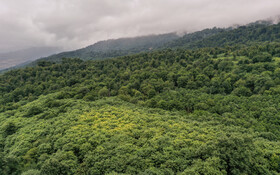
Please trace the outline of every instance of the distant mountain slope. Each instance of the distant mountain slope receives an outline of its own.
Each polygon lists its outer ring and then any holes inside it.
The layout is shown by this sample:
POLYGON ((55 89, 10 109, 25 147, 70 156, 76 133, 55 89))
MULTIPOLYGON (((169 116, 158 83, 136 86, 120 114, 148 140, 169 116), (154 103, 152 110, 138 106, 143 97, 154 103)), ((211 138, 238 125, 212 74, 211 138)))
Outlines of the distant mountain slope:
POLYGON ((276 42, 280 41, 280 23, 276 24, 273 24, 261 22, 257 22, 245 26, 241 26, 235 29, 231 30, 225 30, 215 29, 218 31, 214 34, 209 34, 209 36, 201 39, 195 40, 192 39, 191 35, 187 35, 177 40, 173 41, 172 45, 170 46, 183 46, 186 48, 190 48, 215 47, 222 47, 227 45, 231 45, 242 44, 249 45, 252 43, 269 41, 267 42, 276 41, 276 42))
POLYGON ((73 51, 59 53, 39 60, 58 61, 65 57, 70 58, 79 58, 85 60, 95 60, 113 57, 126 55, 140 52, 145 51, 153 50, 154 48, 158 48, 171 41, 180 38, 176 33, 167 33, 169 34, 154 35, 144 36, 132 38, 126 38, 114 39, 103 41, 101 41, 87 47, 73 51))
POLYGON ((157 35, 153 35, 131 38, 126 38, 114 39, 103 41, 98 42, 94 44, 84 48, 72 51, 64 52, 47 57, 37 60, 39 61, 43 60, 48 61, 52 61, 56 62, 61 60, 63 58, 79 58, 85 60, 98 60, 106 58, 110 58, 114 57, 123 56, 136 53, 154 50, 154 49, 158 49, 171 48, 183 46, 188 43, 193 43, 214 35, 229 29, 212 28, 214 29, 206 29, 198 32, 186 34, 182 37, 178 36, 176 33, 172 33, 157 35))
POLYGON ((257 21, 257 22, 249 24, 245 26, 241 26, 237 28, 217 28, 207 29, 200 31, 192 33, 185 34, 184 36, 180 37, 174 33, 158 35, 147 36, 132 38, 124 38, 112 40, 102 41, 96 43, 85 48, 73 51, 65 52, 54 55, 44 58, 39 60, 58 61, 62 58, 79 58, 85 60, 95 60, 115 57, 127 55, 157 49, 172 48, 176 48, 181 47, 191 49, 195 48, 210 47, 222 47, 228 45, 244 44, 248 45, 255 42, 274 41, 280 41, 280 24, 275 24, 273 25, 271 21, 257 21))
POLYGON ((224 29, 213 27, 215 28, 209 29, 205 29, 201 31, 199 31, 192 33, 185 34, 185 35, 181 37, 176 40, 170 42, 165 45, 167 47, 179 47, 190 44, 195 42, 200 41, 204 39, 217 34, 225 31, 230 30, 230 28, 226 29, 224 29))
POLYGON ((56 53, 60 51, 61 50, 55 47, 34 47, 32 48, 6 53, 0 53, 0 70, 3 69, 5 69, 14 66, 24 63, 33 61, 41 57, 43 57, 56 53))
POLYGON ((181 37, 174 33, 136 37, 134 38, 124 38, 101 41, 84 48, 72 51, 64 52, 39 59, 29 64, 30 65, 36 65, 38 61, 51 61, 56 62, 61 61, 62 58, 79 58, 83 60, 98 60, 133 54, 141 52, 146 52, 157 49, 174 48, 183 48, 192 49, 206 47, 223 47, 229 45, 250 45, 257 42, 263 42, 280 41, 280 23, 276 24, 272 24, 276 21, 263 20, 252 23, 245 26, 225 28, 224 29, 220 28, 205 29, 201 31, 186 34, 181 37))

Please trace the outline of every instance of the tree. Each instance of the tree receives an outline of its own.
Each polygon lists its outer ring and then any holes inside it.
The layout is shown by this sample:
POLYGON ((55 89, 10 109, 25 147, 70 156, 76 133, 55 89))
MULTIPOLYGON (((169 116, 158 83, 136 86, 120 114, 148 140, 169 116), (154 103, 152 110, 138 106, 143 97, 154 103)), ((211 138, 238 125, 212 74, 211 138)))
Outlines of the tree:
POLYGON ((103 87, 103 88, 98 91, 98 96, 101 97, 106 97, 110 96, 110 92, 106 86, 103 87))
POLYGON ((250 89, 243 86, 235 88, 232 92, 232 94, 239 96, 248 96, 252 95, 252 93, 250 89))
POLYGON ((7 123, 3 126, 4 136, 8 136, 14 134, 17 130, 17 129, 16 125, 12 122, 9 122, 7 123))
POLYGON ((271 62, 272 61, 272 57, 271 54, 267 53, 261 53, 263 54, 259 54, 254 57, 253 58, 253 63, 262 62, 271 62))
POLYGON ((254 145, 252 137, 244 135, 243 137, 242 135, 230 134, 232 135, 219 137, 217 144, 215 145, 216 151, 214 152, 214 156, 218 157, 222 160, 223 169, 229 174, 237 175, 238 174, 266 174, 268 173, 265 167, 266 166, 267 166, 262 154, 262 152, 254 145))

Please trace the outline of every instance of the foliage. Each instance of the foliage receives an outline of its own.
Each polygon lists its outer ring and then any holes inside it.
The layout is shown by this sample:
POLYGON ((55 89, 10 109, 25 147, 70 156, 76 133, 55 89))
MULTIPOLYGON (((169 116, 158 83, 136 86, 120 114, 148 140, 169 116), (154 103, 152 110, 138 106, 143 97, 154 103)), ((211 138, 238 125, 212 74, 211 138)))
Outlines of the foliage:
MULTIPOLYGON (((248 119, 244 118, 237 119, 230 113, 222 115, 199 111, 187 116, 184 112, 170 112, 159 109, 152 109, 139 107, 112 97, 88 103, 83 100, 65 99, 56 99, 62 103, 67 103, 70 107, 53 118, 42 118, 45 112, 29 118, 21 118, 22 113, 35 104, 42 106, 46 111, 54 109, 45 105, 47 100, 57 98, 58 93, 41 97, 33 102, 29 103, 14 111, 16 113, 7 119, 8 113, 1 113, 1 120, 6 120, 17 123, 21 130, 5 138, 4 159, 12 155, 16 157, 18 162, 13 172, 21 172, 27 168, 27 172, 46 174, 100 174, 119 173, 132 174, 152 172, 157 174, 166 173, 170 174, 175 173, 187 174, 192 173, 213 174, 269 174, 277 172, 277 155, 280 150, 280 145, 276 138, 264 136, 266 132, 257 124, 259 120, 252 118, 248 119)), ((4 169, 4 174, 8 171, 4 169)))
POLYGON ((36 66, 10 71, 0 76, 0 174, 101 174, 241 174, 269 174, 274 175, 280 173, 280 111, 280 58, 279 42, 257 43, 248 46, 237 45, 213 48, 202 48, 193 50, 179 49, 169 49, 127 56, 101 61, 83 61, 79 59, 63 59, 61 63, 41 62, 36 66))

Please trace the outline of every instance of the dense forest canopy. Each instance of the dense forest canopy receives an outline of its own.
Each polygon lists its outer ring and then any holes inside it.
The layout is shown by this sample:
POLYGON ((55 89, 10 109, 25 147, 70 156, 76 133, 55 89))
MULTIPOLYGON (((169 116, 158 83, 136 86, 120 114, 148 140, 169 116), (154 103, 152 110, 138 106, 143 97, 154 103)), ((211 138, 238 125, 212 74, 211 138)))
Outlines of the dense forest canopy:
POLYGON ((0 174, 45 174, 49 175, 76 174, 203 174, 269 174, 273 175, 280 174, 280 49, 278 25, 252 25, 228 31, 221 31, 205 40, 196 42, 195 46, 202 45, 189 50, 188 47, 169 48, 99 61, 63 58, 60 63, 42 60, 35 66, 10 71, 0 75, 0 174))

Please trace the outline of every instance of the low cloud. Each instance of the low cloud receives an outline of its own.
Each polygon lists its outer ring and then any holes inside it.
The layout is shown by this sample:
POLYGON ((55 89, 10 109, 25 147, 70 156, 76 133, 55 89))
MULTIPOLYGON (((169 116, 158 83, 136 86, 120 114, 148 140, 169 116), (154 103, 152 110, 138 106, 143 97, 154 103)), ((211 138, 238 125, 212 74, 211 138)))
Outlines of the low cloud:
POLYGON ((280 0, 234 0, 147 0, 69 0, 28 0, 24 1, 20 0, 0 0, 0 52, 4 52, 37 46, 51 46, 60 47, 67 50, 83 47, 98 41, 112 38, 127 37, 151 34, 164 33, 178 31, 180 32, 185 31, 190 32, 216 26, 219 27, 227 27, 234 24, 243 24, 279 15, 280 4, 280 0))

